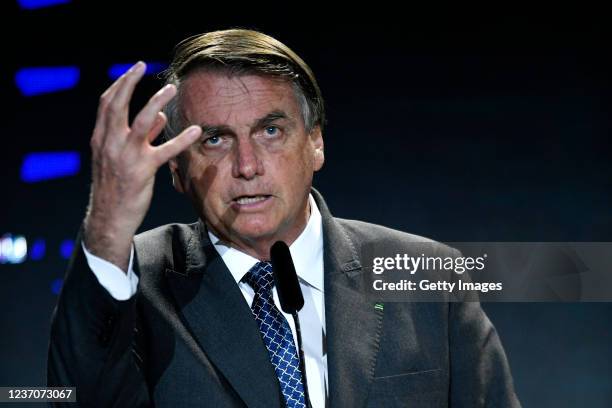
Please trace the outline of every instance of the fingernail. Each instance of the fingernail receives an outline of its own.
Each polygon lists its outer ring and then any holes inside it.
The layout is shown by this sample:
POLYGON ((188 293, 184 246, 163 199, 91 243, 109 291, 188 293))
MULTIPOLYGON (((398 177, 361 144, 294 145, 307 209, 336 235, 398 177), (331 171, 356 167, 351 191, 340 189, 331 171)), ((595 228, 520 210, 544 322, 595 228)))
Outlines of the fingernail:
POLYGON ((132 66, 129 70, 129 72, 134 72, 138 70, 143 66, 144 66, 144 62, 142 61, 138 61, 137 63, 132 66))
POLYGON ((172 85, 166 85, 160 89, 155 95, 155 96, 159 96, 163 94, 168 92, 172 87, 172 85))
POLYGON ((200 126, 194 125, 192 125, 187 131, 187 135, 190 137, 195 136, 199 134, 201 129, 200 126))

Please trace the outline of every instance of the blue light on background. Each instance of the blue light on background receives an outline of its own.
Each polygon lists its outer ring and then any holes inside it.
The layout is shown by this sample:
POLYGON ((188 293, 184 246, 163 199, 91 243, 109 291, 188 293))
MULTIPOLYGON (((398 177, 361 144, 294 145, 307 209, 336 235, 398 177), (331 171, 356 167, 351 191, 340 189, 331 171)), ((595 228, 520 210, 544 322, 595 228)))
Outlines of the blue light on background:
POLYGON ((80 72, 79 67, 69 66, 63 67, 39 67, 23 68, 17 71, 15 78, 16 84, 24 96, 32 96, 47 93, 55 92, 70 89, 76 86, 80 78, 80 72))
POLYGON ((25 156, 21 168, 21 180, 28 183, 38 182, 51 179, 76 175, 79 171, 81 162, 79 152, 65 151, 67 152, 44 152, 30 153, 25 156))
POLYGON ((51 290, 53 294, 59 295, 60 292, 63 285, 63 279, 61 278, 56 278, 58 279, 54 279, 51 284, 51 290))
POLYGON ((74 241, 69 239, 61 242, 60 248, 60 252, 61 256, 65 259, 69 259, 71 256, 73 251, 74 245, 74 241))
POLYGON ((70 0, 18 0, 19 5, 23 9, 35 9, 47 7, 61 4, 65 4, 70 2, 70 0))
MULTIPOLYGON (((129 64, 115 64, 110 67, 108 71, 108 76, 113 80, 118 78, 132 67, 134 64, 127 63, 129 64)), ((145 75, 150 75, 158 73, 166 69, 168 65, 164 63, 156 62, 146 62, 146 70, 145 75)))
POLYGON ((30 250, 30 254, 29 258, 33 260, 39 260, 43 258, 45 254, 46 249, 46 245, 44 239, 38 239, 33 242, 33 243, 30 250))

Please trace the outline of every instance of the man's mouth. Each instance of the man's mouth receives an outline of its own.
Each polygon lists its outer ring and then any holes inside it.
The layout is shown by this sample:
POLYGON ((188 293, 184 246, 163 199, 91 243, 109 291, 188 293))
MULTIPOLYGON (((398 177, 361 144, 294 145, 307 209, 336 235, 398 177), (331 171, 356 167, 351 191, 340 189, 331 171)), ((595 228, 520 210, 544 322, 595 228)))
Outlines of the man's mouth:
POLYGON ((233 201, 238 204, 241 205, 245 205, 257 203, 265 200, 271 196, 269 195, 244 195, 246 196, 241 196, 234 199, 233 201))

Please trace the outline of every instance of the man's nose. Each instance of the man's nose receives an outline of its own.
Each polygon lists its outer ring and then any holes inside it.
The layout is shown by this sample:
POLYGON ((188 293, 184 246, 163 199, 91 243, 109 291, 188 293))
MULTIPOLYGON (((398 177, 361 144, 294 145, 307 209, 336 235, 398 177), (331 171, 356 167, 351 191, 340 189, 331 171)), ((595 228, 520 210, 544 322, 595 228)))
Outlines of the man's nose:
POLYGON ((242 139, 238 138, 238 141, 235 146, 234 156, 234 162, 232 172, 233 177, 238 178, 253 179, 256 175, 260 175, 263 173, 263 169, 257 149, 253 142, 250 138, 242 139))

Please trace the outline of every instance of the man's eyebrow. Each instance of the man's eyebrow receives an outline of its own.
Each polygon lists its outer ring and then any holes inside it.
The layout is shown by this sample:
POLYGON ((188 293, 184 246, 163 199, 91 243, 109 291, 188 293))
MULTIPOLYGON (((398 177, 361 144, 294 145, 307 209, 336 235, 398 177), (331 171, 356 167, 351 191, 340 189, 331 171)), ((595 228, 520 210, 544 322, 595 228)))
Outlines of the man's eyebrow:
POLYGON ((256 120, 254 126, 251 128, 255 129, 259 129, 268 125, 279 119, 289 119, 289 117, 284 111, 280 110, 276 110, 269 113, 263 117, 256 120))
MULTIPOLYGON (((260 129, 269 125, 275 121, 281 119, 288 119, 293 122, 290 118, 284 111, 280 110, 275 110, 260 118, 255 120, 254 124, 251 129, 260 129)), ((214 125, 205 123, 201 123, 200 126, 204 134, 211 135, 229 134, 234 133, 230 126, 224 124, 218 125, 214 125)))
POLYGON ((202 129, 202 133, 205 134, 212 136, 217 135, 232 133, 232 131, 230 127, 226 125, 210 125, 205 123, 201 123, 200 126, 202 129))

